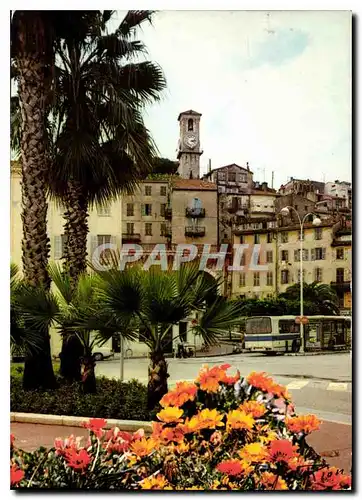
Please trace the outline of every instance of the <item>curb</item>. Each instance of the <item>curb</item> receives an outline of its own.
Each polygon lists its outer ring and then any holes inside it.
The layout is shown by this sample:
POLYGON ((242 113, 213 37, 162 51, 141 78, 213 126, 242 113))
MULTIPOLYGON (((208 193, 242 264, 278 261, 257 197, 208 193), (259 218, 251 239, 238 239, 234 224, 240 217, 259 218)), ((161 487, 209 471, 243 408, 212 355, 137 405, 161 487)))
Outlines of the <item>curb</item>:
MULTIPOLYGON (((10 412, 10 422, 15 423, 25 423, 38 424, 53 425, 73 427, 83 427, 83 423, 88 421, 91 417, 83 417, 56 415, 43 414, 10 412)), ((143 428, 147 434, 147 432, 152 432, 152 426, 151 422, 128 420, 106 419, 105 429, 110 429, 117 426, 121 431, 135 432, 141 428, 143 428)))

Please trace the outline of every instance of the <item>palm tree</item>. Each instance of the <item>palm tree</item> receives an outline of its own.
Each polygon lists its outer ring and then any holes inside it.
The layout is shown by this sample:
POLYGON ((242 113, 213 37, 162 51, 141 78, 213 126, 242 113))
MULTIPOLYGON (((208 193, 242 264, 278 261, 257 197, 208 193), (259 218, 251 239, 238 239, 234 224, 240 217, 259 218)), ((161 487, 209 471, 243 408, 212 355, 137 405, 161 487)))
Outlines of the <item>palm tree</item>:
MULTIPOLYGON (((335 292, 329 285, 316 282, 310 283, 312 284, 303 283, 303 296, 306 304, 310 304, 317 313, 324 315, 338 315, 339 313, 338 298, 335 292)), ((300 300, 300 284, 294 284, 287 288, 285 292, 279 295, 280 298, 283 298, 290 302, 294 303, 300 300)))
POLYGON ((193 331, 202 337, 206 345, 215 344, 220 335, 225 334, 231 326, 240 323, 240 306, 238 302, 231 302, 217 295, 218 281, 206 279, 205 273, 199 271, 197 264, 184 265, 179 271, 163 271, 154 267, 147 271, 135 266, 122 271, 115 269, 99 273, 100 278, 97 310, 88 310, 78 325, 96 330, 103 328, 109 331, 99 333, 106 340, 112 333, 119 332, 129 339, 144 342, 150 350, 150 361, 148 375, 148 408, 153 409, 167 391, 168 366, 165 357, 166 344, 172 336, 172 327, 197 312, 200 318, 193 321, 193 331))
MULTIPOLYGON (((12 121, 12 125, 21 125, 14 135, 12 146, 17 145, 20 151, 22 170, 22 221, 23 225, 22 256, 23 269, 26 286, 36 288, 40 294, 46 294, 50 284, 47 268, 49 253, 49 241, 46 224, 47 216, 47 191, 50 160, 48 150, 47 118, 49 111, 49 99, 51 92, 55 55, 54 47, 57 40, 65 36, 77 36, 83 32, 83 27, 89 25, 88 17, 93 17, 93 13, 82 11, 16 11, 12 14, 11 25, 11 41, 12 75, 16 80, 18 87, 18 100, 12 98, 11 107, 12 112, 16 111, 13 106, 18 104, 17 120, 12 121)), ((48 331, 43 330, 43 348, 41 354, 28 357, 25 362, 24 379, 29 381, 29 387, 35 384, 53 386, 55 381, 50 354, 50 343, 48 331)))

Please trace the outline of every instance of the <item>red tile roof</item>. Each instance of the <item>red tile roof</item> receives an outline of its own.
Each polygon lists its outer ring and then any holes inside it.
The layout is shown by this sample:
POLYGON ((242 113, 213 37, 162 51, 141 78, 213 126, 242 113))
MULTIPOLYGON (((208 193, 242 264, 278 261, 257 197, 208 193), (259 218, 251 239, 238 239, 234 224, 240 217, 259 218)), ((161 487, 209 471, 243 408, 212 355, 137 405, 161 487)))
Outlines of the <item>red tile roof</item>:
POLYGON ((179 179, 174 181, 173 182, 173 189, 180 190, 202 190, 215 191, 218 189, 217 188, 216 184, 206 181, 198 179, 179 179))

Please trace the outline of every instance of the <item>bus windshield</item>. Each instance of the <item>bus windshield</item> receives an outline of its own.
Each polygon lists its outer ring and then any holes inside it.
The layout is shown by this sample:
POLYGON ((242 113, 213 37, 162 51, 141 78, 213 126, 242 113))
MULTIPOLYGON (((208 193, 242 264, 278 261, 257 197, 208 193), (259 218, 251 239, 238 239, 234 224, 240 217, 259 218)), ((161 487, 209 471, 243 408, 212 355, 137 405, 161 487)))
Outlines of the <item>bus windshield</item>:
POLYGON ((270 317, 260 317, 258 318, 250 318, 246 320, 246 334, 270 333, 272 332, 272 328, 271 321, 270 317))

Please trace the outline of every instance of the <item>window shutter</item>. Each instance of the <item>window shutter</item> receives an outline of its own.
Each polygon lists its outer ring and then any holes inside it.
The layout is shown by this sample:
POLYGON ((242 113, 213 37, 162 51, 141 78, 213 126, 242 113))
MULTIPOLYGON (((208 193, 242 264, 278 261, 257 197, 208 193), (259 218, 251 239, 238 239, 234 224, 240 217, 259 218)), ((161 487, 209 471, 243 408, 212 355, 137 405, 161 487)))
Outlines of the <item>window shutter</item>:
POLYGON ((93 255, 98 245, 98 240, 97 236, 93 235, 91 235, 90 240, 90 260, 93 261, 93 255))
POLYGON ((326 258, 326 248, 322 248, 322 260, 325 260, 326 258))
POLYGON ((296 261, 300 260, 298 258, 298 250, 294 250, 294 260, 296 261))
POLYGON ((303 260, 308 261, 309 257, 309 251, 308 249, 304 249, 303 252, 303 260))
POLYGON ((62 242, 61 235, 58 235, 54 236, 54 259, 57 260, 61 259, 62 255, 62 242))
POLYGON ((313 261, 317 259, 315 259, 316 255, 316 251, 315 249, 311 249, 311 260, 313 261))
POLYGON ((142 204, 141 208, 142 216, 146 215, 145 214, 145 204, 142 204))

